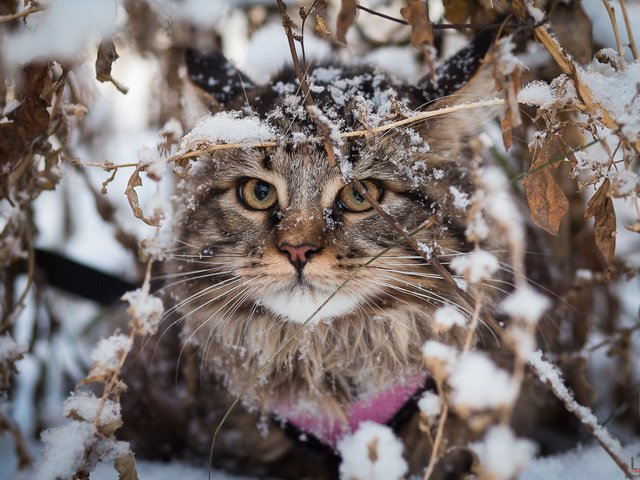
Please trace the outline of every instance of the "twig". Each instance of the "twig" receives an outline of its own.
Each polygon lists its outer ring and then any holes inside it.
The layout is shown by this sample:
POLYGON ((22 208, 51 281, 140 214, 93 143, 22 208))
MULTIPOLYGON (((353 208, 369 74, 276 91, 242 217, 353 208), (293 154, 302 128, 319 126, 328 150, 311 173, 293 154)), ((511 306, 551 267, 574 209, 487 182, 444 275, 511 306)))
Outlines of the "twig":
POLYGON ((603 3, 608 13, 613 30, 617 48, 621 60, 619 65, 621 69, 624 69, 624 49, 621 40, 616 18, 614 9, 611 5, 609 0, 602 0, 603 3))
MULTIPOLYGON (((279 8, 282 20, 282 24, 285 31, 295 71, 298 78, 307 108, 313 107, 317 107, 312 97, 308 83, 300 64, 295 46, 295 42, 291 26, 292 21, 287 12, 285 4, 283 0, 276 0, 279 8)), ((335 153, 331 141, 328 136, 323 136, 322 140, 328 157, 329 166, 336 166, 335 153)), ((323 130, 323 126, 312 115, 312 118, 316 124, 321 133, 323 130)))
POLYGON ((424 474, 423 480, 429 480, 433 472, 438 456, 439 447, 443 437, 444 429, 448 414, 448 409, 449 407, 448 402, 444 401, 444 387, 443 383, 440 379, 438 382, 438 390, 439 394, 442 398, 442 408, 440 414, 438 428, 436 432, 436 436, 432 446, 432 449, 429 461, 424 474))
POLYGON ((580 422, 587 428, 596 440, 610 456, 623 472, 628 479, 632 479, 633 475, 629 467, 620 457, 619 452, 614 451, 619 449, 619 443, 605 428, 599 424, 597 419, 587 407, 582 406, 577 403, 572 393, 564 383, 556 366, 542 358, 542 353, 539 349, 529 357, 528 363, 532 370, 540 380, 548 386, 554 394, 564 405, 567 410, 575 415, 580 422))
POLYGON ((46 9, 42 6, 38 5, 33 5, 17 13, 1 16, 0 17, 0 23, 4 23, 12 21, 29 15, 46 9))
POLYGON ((0 432, 5 431, 9 431, 14 440, 14 444, 19 463, 19 469, 30 467, 33 463, 33 458, 27 446, 23 434, 16 424, 10 420, 1 410, 0 412, 0 432))
POLYGON ((629 41, 629 46, 631 50, 634 60, 638 60, 640 57, 635 41, 634 36, 630 22, 625 2, 624 0, 619 0, 620 6, 622 11, 626 29, 629 41))
POLYGON ((483 298, 483 293, 482 284, 480 284, 477 291, 476 295, 474 308, 472 316, 472 319, 462 351, 465 352, 469 350, 479 321, 483 298))

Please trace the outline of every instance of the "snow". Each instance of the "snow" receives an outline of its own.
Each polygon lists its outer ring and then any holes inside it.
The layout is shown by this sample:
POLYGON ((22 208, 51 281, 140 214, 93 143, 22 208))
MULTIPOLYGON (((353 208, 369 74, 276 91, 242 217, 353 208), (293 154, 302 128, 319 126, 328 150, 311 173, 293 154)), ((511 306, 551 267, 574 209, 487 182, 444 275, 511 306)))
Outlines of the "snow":
POLYGON ((460 210, 465 211, 468 206, 469 206, 470 202, 469 198, 467 193, 461 191, 454 186, 450 186, 449 191, 454 199, 454 204, 453 202, 454 207, 460 210))
POLYGON ((467 322, 463 314, 453 305, 446 305, 437 309, 434 315, 434 327, 437 332, 443 332, 451 330, 455 326, 460 327, 464 327, 467 322))
MULTIPOLYGON (((72 60, 86 49, 87 45, 96 44, 99 40, 112 34, 115 28, 115 23, 118 4, 115 0, 93 0, 89 3, 85 0, 52 0, 43 13, 29 15, 26 29, 23 25, 13 33, 7 36, 3 41, 2 54, 5 63, 11 66, 47 56, 64 60, 72 60)), ((24 24, 16 22, 16 26, 24 24)))
POLYGON ((198 149, 202 146, 221 143, 233 144, 247 142, 258 142, 271 140, 275 138, 275 133, 272 128, 261 121, 257 116, 245 116, 239 111, 226 111, 211 115, 206 115, 199 120, 196 125, 180 142, 179 154, 198 149))
POLYGON ((182 22, 192 25, 205 28, 210 28, 217 25, 224 19, 228 12, 230 3, 226 0, 183 0, 178 3, 171 0, 150 0, 157 5, 170 17, 175 21, 182 22))
POLYGON ((338 444, 337 448, 342 458, 340 466, 340 477, 345 480, 398 480, 404 477, 408 470, 408 466, 402 455, 403 445, 394 435, 390 428, 370 421, 362 422, 355 433, 342 439, 338 444))
POLYGON ((130 351, 132 346, 132 341, 130 337, 126 335, 117 333, 105 339, 101 339, 91 353, 91 358, 94 363, 94 373, 98 374, 107 374, 111 372, 115 372, 119 370, 122 356, 130 351))
POLYGON ((16 343, 9 333, 0 336, 0 363, 7 361, 14 361, 18 359, 21 355, 27 351, 27 348, 16 343))
POLYGON ((452 402, 459 411, 465 412, 471 410, 496 409, 502 406, 511 404, 515 399, 518 393, 518 385, 505 370, 499 369, 485 353, 470 351, 462 354, 459 359, 449 378, 449 383, 453 390, 451 397, 452 402))
POLYGON ((481 442, 471 444, 471 448, 476 452, 481 463, 481 471, 493 480, 510 480, 530 462, 536 451, 536 447, 531 441, 517 438, 509 427, 504 425, 498 425, 490 428, 481 442))
POLYGON ((554 93, 551 87, 548 83, 538 80, 536 80, 529 83, 521 89, 518 95, 518 102, 538 106, 545 109, 550 110, 556 100, 554 93))
POLYGON ((499 269, 499 262, 495 256, 485 251, 480 250, 476 250, 467 254, 454 257, 450 265, 454 272, 465 277, 465 279, 471 283, 477 283, 491 278, 494 273, 499 269))
POLYGON ((34 480, 56 480, 60 478, 71 478, 77 470, 84 466, 85 452, 95 440, 97 433, 96 427, 90 423, 73 420, 65 424, 44 431, 41 436, 44 446, 43 457, 37 466, 34 475, 34 480), (64 444, 64 448, 59 447, 64 444))
MULTIPOLYGON (((209 471, 205 466, 199 467, 185 463, 174 461, 169 463, 163 462, 154 462, 146 460, 136 460, 136 467, 140 480, 203 480, 209 478, 209 471)), ((90 476, 90 480, 118 480, 118 475, 112 464, 106 463, 100 463, 90 476)), ((216 480, 250 480, 249 477, 242 477, 229 474, 222 471, 212 470, 212 478, 216 480)))
MULTIPOLYGON (((602 46, 607 47, 616 48, 616 42, 612 25, 602 0, 582 0, 581 5, 583 9, 592 22, 592 30, 595 41, 602 46)), ((630 50, 627 46, 629 42, 628 34, 625 25, 619 1, 615 0, 608 0, 615 11, 617 23, 621 41, 625 48, 625 57, 631 60, 631 54, 630 50)), ((640 4, 634 2, 626 1, 625 3, 636 43, 640 40, 638 37, 640 30, 640 4)))
POLYGON ((537 323, 545 312, 551 305, 550 299, 538 293, 529 286, 520 286, 512 293, 500 303, 500 307, 504 313, 508 314, 511 318, 521 320, 528 324, 533 325, 537 323))
MULTIPOLYGON (((524 469, 518 478, 520 480, 576 480, 595 479, 624 480, 624 475, 619 468, 599 445, 581 446, 566 453, 547 457, 537 458, 524 469)), ((640 450, 640 442, 636 442, 626 446, 622 455, 623 460, 630 462, 631 457, 635 459, 635 467, 638 467, 638 454, 640 450)))
POLYGON ((136 330, 143 335, 150 335, 156 332, 160 322, 164 309, 163 303, 160 298, 149 294, 149 285, 144 285, 143 287, 126 293, 122 296, 122 300, 129 302, 129 307, 127 311, 133 320, 136 330))
POLYGON ((421 413, 427 417, 434 417, 439 415, 441 407, 440 397, 436 394, 427 390, 421 397, 418 402, 418 407, 421 413))
MULTIPOLYGON (((100 399, 92 392, 78 391, 71 394, 63 404, 63 413, 67 418, 73 413, 73 418, 89 422, 93 422, 99 407, 100 399)), ((98 419, 98 425, 106 425, 115 422, 121 421, 120 410, 120 404, 107 399, 100 411, 100 415, 98 419)))

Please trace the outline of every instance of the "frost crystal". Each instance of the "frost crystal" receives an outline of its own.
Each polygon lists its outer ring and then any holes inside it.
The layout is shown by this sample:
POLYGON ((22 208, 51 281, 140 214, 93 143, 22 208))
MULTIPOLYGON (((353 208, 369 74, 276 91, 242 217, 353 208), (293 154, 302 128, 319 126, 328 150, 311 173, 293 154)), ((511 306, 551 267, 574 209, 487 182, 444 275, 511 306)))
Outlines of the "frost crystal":
POLYGON ((465 255, 456 256, 451 262, 450 266, 456 273, 463 276, 471 283, 477 283, 481 281, 490 279, 495 272, 499 267, 499 262, 495 256, 485 251, 478 250, 465 255))
POLYGON ((518 384, 503 370, 498 368, 490 358, 483 353, 475 352, 467 352, 462 354, 449 379, 450 384, 453 390, 451 399, 454 405, 461 411, 473 410, 494 409, 512 403, 518 394, 518 384))
POLYGON ((149 295, 148 286, 126 293, 122 296, 122 300, 128 301, 130 305, 127 311, 132 318, 136 327, 142 334, 146 335, 155 333, 159 325, 162 315, 164 311, 164 307, 161 299, 150 294, 149 295))
POLYGON ((534 455, 536 450, 535 446, 531 441, 524 439, 517 439, 509 427, 504 425, 499 425, 491 428, 487 433, 482 442, 472 444, 471 447, 477 454, 481 463, 481 470, 485 472, 487 477, 496 480, 507 480, 515 478, 518 473, 530 462, 534 455))
POLYGON ((340 478, 354 480, 399 480, 408 472, 408 466, 402 455, 403 445, 394 435, 389 428, 370 421, 362 422, 356 432, 340 441, 337 447, 342 459, 340 467, 340 478))

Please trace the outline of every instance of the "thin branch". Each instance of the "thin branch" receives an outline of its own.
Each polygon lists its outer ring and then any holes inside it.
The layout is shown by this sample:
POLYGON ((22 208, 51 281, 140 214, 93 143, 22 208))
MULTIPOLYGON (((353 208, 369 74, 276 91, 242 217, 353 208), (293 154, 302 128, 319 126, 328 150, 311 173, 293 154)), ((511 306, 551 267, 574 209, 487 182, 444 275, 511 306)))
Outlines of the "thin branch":
POLYGON ((447 419, 449 406, 447 401, 444 398, 444 386, 441 380, 438 383, 438 392, 442 399, 442 408, 440 414, 438 426, 429 461, 424 474, 423 480, 429 480, 433 472, 438 456, 439 447, 443 437, 445 424, 447 419))
POLYGON ((619 0, 621 9, 622 11, 625 24, 625 27, 627 31, 629 42, 629 46, 631 50, 633 58, 637 61, 640 57, 635 41, 634 36, 630 22, 625 2, 624 0, 619 0))
POLYGON ((17 19, 22 18, 34 13, 41 11, 45 9, 43 6, 37 5, 33 5, 17 13, 1 16, 0 17, 0 23, 5 23, 10 22, 17 19))
POLYGON ((617 48, 619 55, 621 59, 620 64, 620 68, 624 68, 624 49, 621 40, 616 18, 614 9, 611 5, 609 0, 602 0, 603 3, 607 11, 613 30, 617 48))
POLYGON ((575 415, 580 422, 587 428, 596 440, 619 467, 628 479, 634 478, 629 466, 621 459, 618 451, 619 447, 619 443, 604 427, 599 424, 597 419, 588 408, 578 404, 569 388, 565 385, 557 368, 551 363, 542 358, 542 353, 539 349, 531 355, 528 360, 528 364, 539 379, 549 387, 554 394, 564 405, 567 410, 575 415))
MULTIPOLYGON (((308 108, 313 107, 317 107, 310 92, 310 88, 298 58, 295 46, 295 42, 291 26, 292 21, 287 12, 286 6, 283 0, 277 0, 282 20, 282 24, 285 31, 295 71, 299 81, 304 98, 304 102, 308 108)), ((328 136, 323 136, 323 143, 328 156, 329 166, 336 166, 335 153, 332 144, 328 136)), ((316 121, 315 117, 312 117, 317 126, 319 131, 322 132, 323 128, 320 122, 316 121)))

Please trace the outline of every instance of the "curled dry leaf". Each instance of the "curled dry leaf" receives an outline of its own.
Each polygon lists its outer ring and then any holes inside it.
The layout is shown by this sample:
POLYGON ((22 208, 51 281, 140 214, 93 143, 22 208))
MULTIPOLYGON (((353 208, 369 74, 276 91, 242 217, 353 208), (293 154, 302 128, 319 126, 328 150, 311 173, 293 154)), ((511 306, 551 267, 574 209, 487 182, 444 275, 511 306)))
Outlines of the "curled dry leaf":
POLYGON ((612 199, 610 193, 610 180, 606 178, 590 200, 585 214, 585 218, 589 218, 594 217, 595 221, 594 229, 596 245, 604 257, 608 265, 612 264, 615 252, 616 234, 616 221, 615 212, 612 199))
POLYGON ((322 16, 318 15, 316 17, 316 23, 314 29, 314 30, 322 36, 329 36, 331 35, 331 31, 329 29, 325 20, 322 16))
POLYGON ((464 23, 470 16, 475 9, 474 0, 443 0, 444 8, 444 15, 445 19, 454 24, 464 23))
POLYGON ((126 196, 133 211, 135 217, 140 219, 151 226, 159 226, 159 219, 153 217, 149 218, 145 216, 141 207, 140 206, 138 196, 135 190, 135 188, 142 185, 142 181, 140 177, 140 172, 143 167, 137 167, 134 171, 129 179, 125 193, 126 196))
POLYGON ((563 191, 556 181, 552 172, 556 167, 548 164, 554 155, 559 153, 560 140, 555 136, 550 136, 536 153, 528 174, 523 183, 528 204, 530 208, 531 218, 534 223, 552 235, 557 235, 560 223, 569 208, 569 203, 563 191))
POLYGON ((96 71, 96 78, 102 82, 111 82, 118 90, 124 94, 128 93, 128 88, 124 86, 114 79, 111 74, 112 64, 119 58, 114 43, 110 40, 106 40, 101 42, 99 46, 95 65, 96 71))
POLYGON ((136 468, 134 456, 130 449, 127 453, 117 458, 114 463, 114 466, 118 473, 119 480, 138 480, 138 476, 136 468))
POLYGON ((357 14, 357 0, 341 0, 341 7, 337 18, 336 35, 338 41, 346 45, 346 34, 348 30, 355 21, 357 14))
POLYGON ((429 46, 433 45, 434 37, 432 25, 429 18, 427 3, 421 0, 405 0, 406 6, 402 8, 400 13, 411 26, 411 43, 413 47, 425 53, 425 46, 429 46))

